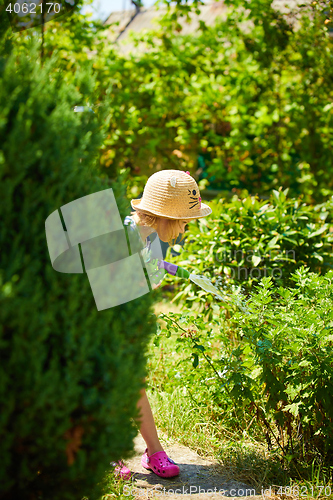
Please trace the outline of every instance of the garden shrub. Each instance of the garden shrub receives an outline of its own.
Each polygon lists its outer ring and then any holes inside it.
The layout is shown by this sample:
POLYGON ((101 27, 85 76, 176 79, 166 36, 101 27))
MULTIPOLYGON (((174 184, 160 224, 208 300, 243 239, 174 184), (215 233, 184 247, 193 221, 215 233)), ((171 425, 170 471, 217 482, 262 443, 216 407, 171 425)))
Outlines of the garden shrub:
POLYGON ((209 405, 214 421, 243 431, 247 414, 247 431, 256 420, 261 424, 261 440, 266 439, 269 448, 279 452, 282 459, 297 466, 302 462, 311 466, 314 460, 322 466, 332 461, 333 429, 333 358, 332 353, 333 331, 333 270, 329 270, 323 277, 311 272, 303 266, 291 275, 296 285, 292 288, 274 286, 272 278, 264 277, 244 305, 244 309, 239 311, 229 320, 215 318, 211 323, 207 324, 200 314, 180 313, 161 314, 167 326, 157 334, 156 343, 160 341, 162 335, 176 333, 177 352, 182 354, 178 361, 169 367, 164 390, 174 390, 167 381, 171 376, 176 377, 187 390, 190 397, 195 399, 197 404, 209 405))
MULTIPOLYGON (((250 195, 240 200, 236 195, 229 201, 222 199, 209 202, 213 211, 211 216, 189 224, 189 231, 183 247, 177 247, 181 255, 174 258, 173 262, 185 267, 195 274, 205 274, 213 278, 215 285, 229 287, 237 284, 247 293, 264 276, 271 277, 277 285, 293 285, 290 274, 303 265, 309 267, 311 271, 324 274, 328 270, 333 268, 333 235, 332 231, 333 197, 321 204, 313 206, 304 203, 301 198, 287 198, 288 190, 273 190, 269 200, 261 200, 250 195)), ((181 289, 175 301, 186 300, 188 305, 195 301, 194 285, 179 281, 181 289)), ((207 294, 201 293, 202 305, 207 301, 207 294)))
POLYGON ((65 82, 55 54, 41 68, 39 47, 32 40, 28 51, 14 39, 13 52, 0 63, 0 180, 1 214, 0 242, 1 250, 0 277, 0 449, 0 498, 5 500, 29 499, 70 500, 84 497, 96 498, 104 472, 110 468, 110 461, 128 457, 132 451, 137 428, 133 418, 138 416, 136 405, 145 372, 145 348, 154 324, 149 314, 152 299, 150 294, 129 303, 98 312, 86 274, 61 274, 52 269, 45 234, 45 221, 51 213, 67 203, 89 194, 111 187, 115 193, 122 220, 130 208, 125 200, 121 177, 111 182, 101 178, 97 168, 100 147, 104 138, 98 113, 73 113, 73 107, 91 98, 95 82, 89 70, 76 70, 72 84, 65 82))
POLYGON ((325 276, 319 276, 315 273, 309 273, 309 269, 302 267, 291 275, 296 284, 294 288, 279 287, 275 289, 270 278, 263 278, 258 288, 246 304, 247 311, 238 313, 234 318, 241 341, 238 348, 233 351, 233 357, 242 363, 238 371, 226 375, 227 383, 231 393, 239 402, 246 399, 250 402, 261 401, 262 413, 255 404, 250 405, 253 414, 258 414, 266 426, 265 416, 271 416, 281 435, 274 436, 271 429, 267 427, 272 443, 275 439, 281 447, 293 458, 300 457, 309 460, 318 452, 321 456, 332 459, 333 431, 333 358, 332 354, 333 336, 333 270, 328 271, 325 276), (261 392, 252 393, 252 384, 260 384, 261 392))

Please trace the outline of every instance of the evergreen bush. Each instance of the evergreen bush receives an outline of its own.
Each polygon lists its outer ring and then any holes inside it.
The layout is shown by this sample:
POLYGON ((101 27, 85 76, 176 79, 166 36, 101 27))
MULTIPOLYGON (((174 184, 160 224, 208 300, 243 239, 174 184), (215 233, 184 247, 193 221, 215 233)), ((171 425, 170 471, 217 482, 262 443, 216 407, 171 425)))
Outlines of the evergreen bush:
POLYGON ((145 351, 148 338, 154 326, 150 312, 152 300, 150 293, 129 303, 98 312, 87 277, 83 274, 61 274, 52 269, 45 234, 45 220, 53 211, 78 198, 111 187, 115 194, 122 219, 127 215, 129 207, 125 200, 120 178, 111 182, 101 178, 96 167, 103 136, 99 115, 91 113, 73 113, 73 107, 90 99, 95 82, 87 68, 74 74, 72 83, 65 82, 55 52, 42 69, 39 59, 39 48, 32 39, 29 50, 20 45, 15 35, 12 53, 0 61, 0 180, 1 214, 0 242, 1 248, 0 279, 0 456, 0 499, 12 500, 20 498, 70 500, 97 494, 99 483, 112 460, 128 457, 133 449, 133 439, 137 432, 135 419, 138 415, 136 406, 145 373, 145 351))

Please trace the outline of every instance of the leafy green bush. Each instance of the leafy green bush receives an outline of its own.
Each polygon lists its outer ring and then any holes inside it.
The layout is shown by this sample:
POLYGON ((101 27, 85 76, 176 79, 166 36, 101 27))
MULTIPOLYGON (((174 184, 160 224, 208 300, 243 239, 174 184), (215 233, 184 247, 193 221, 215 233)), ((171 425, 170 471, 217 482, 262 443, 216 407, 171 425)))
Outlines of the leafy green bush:
MULTIPOLYGON (((229 202, 224 199, 211 201, 210 205, 213 211, 209 218, 201 219, 189 225, 190 229, 183 247, 177 247, 180 253, 173 261, 196 274, 207 274, 218 285, 227 287, 238 284, 247 292, 264 276, 271 277, 275 283, 282 285, 293 285, 289 275, 304 264, 312 271, 323 273, 333 268, 333 236, 332 229, 333 197, 321 205, 309 206, 300 199, 288 198, 287 191, 274 191, 267 202, 254 197, 248 196, 242 200, 235 196, 229 202)), ((174 301, 186 300, 187 306, 192 302, 197 302, 198 290, 186 282, 178 282, 181 289, 174 301)), ((207 293, 201 292, 200 299, 202 305, 206 303, 207 293)))
MULTIPOLYGON (((266 426, 265 414, 273 416, 276 425, 280 432, 280 436, 274 435, 271 428, 267 427, 271 437, 294 459, 298 456, 310 458, 318 450, 322 456, 332 452, 333 438, 333 358, 332 354, 333 330, 333 271, 331 270, 324 276, 319 276, 302 267, 292 275, 295 285, 294 289, 281 287, 274 289, 272 281, 268 278, 263 278, 260 287, 246 304, 247 310, 234 316, 241 340, 239 347, 233 353, 234 359, 241 360, 241 366, 237 373, 226 375, 231 394, 238 400, 246 399, 253 402, 256 397, 264 408, 261 417, 266 426), (260 384, 261 392, 254 395, 252 391, 252 384, 260 384)), ((253 405, 252 412, 258 411, 258 406, 253 405)))
POLYGON ((258 287, 244 305, 244 309, 233 315, 232 319, 225 320, 222 313, 219 321, 216 317, 209 325, 200 315, 185 313, 161 315, 166 321, 166 327, 156 337, 157 344, 162 334, 178 333, 176 350, 183 355, 174 366, 169 369, 164 390, 172 390, 167 381, 173 374, 187 390, 196 403, 209 406, 214 420, 219 420, 226 426, 243 430, 246 415, 250 423, 246 426, 248 430, 256 419, 261 424, 261 439, 266 439, 269 447, 279 451, 282 459, 299 467, 301 462, 309 464, 316 460, 322 464, 329 463, 332 458, 333 430, 333 359, 332 355, 333 329, 333 270, 328 271, 325 276, 319 276, 302 267, 291 276, 295 283, 294 288, 274 287, 271 278, 263 278, 258 287))
POLYGON ((150 294, 128 303, 98 313, 87 276, 57 273, 51 266, 45 235, 45 220, 53 211, 78 198, 111 187, 114 191, 122 219, 128 212, 120 177, 117 182, 105 182, 99 178, 96 166, 103 136, 97 114, 73 112, 73 106, 91 97, 95 83, 89 71, 79 71, 74 75, 72 84, 67 83, 58 67, 56 54, 41 68, 39 60, 39 47, 32 41, 28 51, 14 41, 12 54, 0 62, 0 194, 1 198, 0 327, 0 442, 1 452, 0 475, 0 497, 9 500, 21 498, 70 500, 98 494, 96 486, 112 461, 130 455, 137 427, 132 419, 138 415, 136 405, 145 372, 145 348, 154 324, 149 315, 152 299, 150 294), (87 94, 79 92, 83 81, 87 94))

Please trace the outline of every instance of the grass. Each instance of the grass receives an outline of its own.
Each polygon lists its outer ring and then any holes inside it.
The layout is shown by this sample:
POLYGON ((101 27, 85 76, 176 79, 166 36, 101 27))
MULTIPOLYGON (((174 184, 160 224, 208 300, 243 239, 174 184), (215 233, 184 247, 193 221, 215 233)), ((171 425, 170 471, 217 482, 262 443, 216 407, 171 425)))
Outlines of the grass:
POLYGON ((255 441, 245 432, 243 436, 224 427, 222 423, 217 423, 211 420, 209 408, 196 405, 181 388, 177 387, 173 393, 160 393, 152 388, 147 392, 153 411, 157 427, 182 444, 189 447, 201 456, 219 461, 223 466, 224 472, 227 479, 231 479, 251 485, 258 490, 278 479, 278 484, 286 484, 285 474, 277 459, 266 451, 264 445, 255 441))
POLYGON ((112 471, 106 475, 104 483, 105 484, 104 489, 105 492, 101 499, 102 500, 110 500, 116 498, 119 500, 123 500, 127 499, 130 500, 134 500, 135 496, 131 493, 132 483, 124 480, 120 478, 116 478, 112 471))
MULTIPOLYGON (((114 499, 123 500, 135 500, 135 496, 131 492, 132 483, 124 480, 120 478, 115 477, 113 470, 110 470, 106 475, 102 483, 103 491, 103 496, 98 500, 110 500, 114 499)), ((84 496, 81 500, 93 500, 84 496)))

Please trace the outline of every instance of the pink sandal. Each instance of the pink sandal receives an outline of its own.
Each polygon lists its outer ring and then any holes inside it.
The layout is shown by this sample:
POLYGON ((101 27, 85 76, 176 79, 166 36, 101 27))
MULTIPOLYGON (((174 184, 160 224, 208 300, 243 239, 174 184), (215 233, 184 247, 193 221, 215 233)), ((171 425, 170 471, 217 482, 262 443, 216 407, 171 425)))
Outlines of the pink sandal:
POLYGON ((127 468, 122 461, 117 461, 119 462, 111 462, 111 464, 114 468, 115 466, 114 472, 116 477, 120 477, 120 478, 125 480, 129 480, 131 476, 131 472, 130 469, 127 468))
POLYGON ((156 474, 161 477, 169 478, 179 475, 179 468, 172 459, 169 458, 164 451, 154 453, 154 454, 148 457, 148 449, 146 449, 141 459, 141 465, 145 468, 151 470, 156 474))

